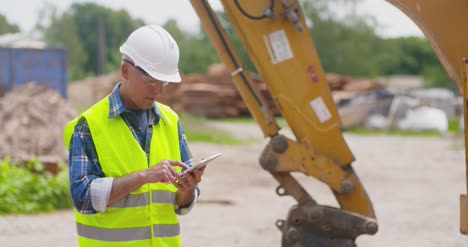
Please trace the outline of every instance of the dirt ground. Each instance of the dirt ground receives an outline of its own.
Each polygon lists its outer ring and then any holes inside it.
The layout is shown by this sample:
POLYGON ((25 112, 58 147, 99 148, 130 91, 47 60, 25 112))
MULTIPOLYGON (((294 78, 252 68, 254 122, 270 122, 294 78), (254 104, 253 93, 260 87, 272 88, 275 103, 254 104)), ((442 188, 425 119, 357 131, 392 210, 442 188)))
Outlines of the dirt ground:
MULTIPOLYGON (((353 165, 372 200, 378 217, 379 231, 375 236, 362 236, 357 239, 358 246, 468 246, 468 236, 464 236, 459 233, 459 193, 466 193, 463 139, 450 137, 431 138, 377 136, 359 136, 347 134, 345 136, 357 160, 353 165)), ((281 234, 274 224, 277 219, 284 219, 289 209, 295 203, 290 197, 278 197, 275 193, 277 182, 258 165, 258 157, 266 142, 257 126, 242 124, 216 124, 216 127, 226 129, 246 139, 253 140, 252 144, 241 146, 220 146, 208 144, 191 143, 192 152, 197 159, 204 157, 215 152, 222 152, 223 156, 208 166, 201 185, 202 194, 199 202, 189 215, 181 217, 183 246, 222 246, 229 247, 280 246, 281 234)), ((53 214, 32 216, 14 216, 0 217, 0 246, 21 247, 39 246, 56 247, 70 247, 77 246, 73 215, 72 211, 61 211, 53 214)), ((320 204, 336 206, 337 204, 328 187, 309 177, 298 175, 297 177, 320 204)))

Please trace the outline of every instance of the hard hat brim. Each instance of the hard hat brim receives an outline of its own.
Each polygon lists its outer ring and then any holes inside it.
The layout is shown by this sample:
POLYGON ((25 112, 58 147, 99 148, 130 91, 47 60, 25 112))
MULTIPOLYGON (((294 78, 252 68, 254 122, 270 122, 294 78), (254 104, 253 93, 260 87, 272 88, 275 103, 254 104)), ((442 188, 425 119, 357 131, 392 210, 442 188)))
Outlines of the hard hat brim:
POLYGON ((153 71, 152 71, 141 66, 141 68, 145 70, 151 77, 161 81, 169 82, 174 83, 180 83, 181 81, 181 79, 179 71, 177 69, 177 72, 172 74, 164 74, 153 71))
POLYGON ((121 53, 127 55, 133 62, 135 66, 139 66, 141 68, 146 72, 153 78, 162 81, 174 83, 180 83, 181 79, 180 74, 178 69, 174 72, 169 74, 165 73, 162 73, 146 67, 144 62, 140 61, 139 57, 130 55, 132 54, 132 53, 130 49, 124 44, 119 49, 121 53))

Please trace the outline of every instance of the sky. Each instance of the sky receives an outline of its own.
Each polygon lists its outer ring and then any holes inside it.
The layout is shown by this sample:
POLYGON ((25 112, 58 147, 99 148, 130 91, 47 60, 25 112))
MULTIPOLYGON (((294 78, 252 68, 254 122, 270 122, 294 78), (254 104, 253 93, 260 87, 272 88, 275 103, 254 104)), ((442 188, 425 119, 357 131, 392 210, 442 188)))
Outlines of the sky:
MULTIPOLYGON (((198 17, 192 7, 189 0, 94 0, 95 3, 115 9, 125 9, 134 17, 142 18, 146 23, 163 24, 170 18, 176 19, 180 26, 186 30, 198 30, 199 24, 198 17)), ((374 16, 380 25, 377 31, 382 37, 397 37, 414 35, 419 36, 423 36, 418 27, 405 15, 395 7, 383 0, 364 0, 357 11, 361 13, 374 16)), ((56 6, 59 11, 65 11, 73 2, 91 2, 88 0, 0 0, 0 13, 6 16, 9 22, 19 25, 22 31, 29 32, 33 30, 38 18, 38 10, 42 8, 47 2, 56 6)), ((217 0, 208 0, 214 9, 222 9, 221 3, 217 0)))

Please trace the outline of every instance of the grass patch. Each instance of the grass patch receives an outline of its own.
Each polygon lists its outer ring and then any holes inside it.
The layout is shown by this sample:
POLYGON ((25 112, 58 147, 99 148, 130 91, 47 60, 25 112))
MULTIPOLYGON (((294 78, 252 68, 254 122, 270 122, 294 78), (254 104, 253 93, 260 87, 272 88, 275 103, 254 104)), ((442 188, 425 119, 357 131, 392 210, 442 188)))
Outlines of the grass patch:
POLYGON ((186 136, 189 142, 199 142, 216 144, 225 145, 242 145, 250 143, 250 141, 244 140, 237 138, 229 133, 225 131, 213 128, 214 127, 209 126, 209 121, 202 117, 199 117, 186 114, 181 114, 180 117, 186 136))
POLYGON ((187 139, 191 142, 200 142, 217 144, 224 145, 239 145, 248 144, 249 142, 247 141, 238 139, 229 134, 229 133, 219 130, 193 129, 188 129, 190 130, 185 130, 185 132, 187 139))
POLYGON ((449 118, 448 132, 451 133, 459 134, 463 135, 463 131, 460 131, 459 120, 459 118, 451 118, 450 120, 449 118))
POLYGON ((353 128, 348 128, 344 129, 345 134, 346 133, 350 133, 354 134, 367 136, 378 135, 388 135, 392 136, 411 137, 439 137, 443 135, 443 134, 436 131, 427 131, 413 132, 397 130, 390 130, 386 131, 380 130, 374 130, 362 128, 355 127, 353 128))

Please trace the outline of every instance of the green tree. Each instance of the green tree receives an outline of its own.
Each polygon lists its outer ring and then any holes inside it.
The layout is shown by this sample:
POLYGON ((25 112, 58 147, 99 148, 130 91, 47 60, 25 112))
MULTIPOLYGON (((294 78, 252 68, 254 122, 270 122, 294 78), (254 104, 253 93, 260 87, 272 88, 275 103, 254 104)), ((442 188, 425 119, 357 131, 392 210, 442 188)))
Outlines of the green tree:
POLYGON ((9 23, 5 16, 0 14, 0 34, 11 33, 19 32, 20 31, 19 27, 15 24, 13 24, 9 23))
POLYGON ((226 33, 231 40, 233 46, 238 54, 240 59, 243 64, 245 69, 251 71, 256 71, 256 68, 251 59, 249 55, 240 38, 234 28, 229 21, 225 13, 223 12, 218 12, 216 13, 220 20, 221 25, 222 25, 226 32, 226 33))
POLYGON ((45 17, 49 20, 43 21, 38 25, 42 31, 46 40, 49 44, 61 46, 65 47, 69 51, 70 71, 70 80, 81 79, 86 76, 95 75, 98 73, 99 36, 98 30, 100 24, 103 30, 104 50, 104 70, 109 71, 116 70, 120 65, 121 56, 118 50, 121 44, 123 44, 129 33, 145 23, 140 19, 135 19, 130 16, 126 10, 114 10, 92 3, 74 3, 70 8, 61 15, 57 15, 51 6, 46 6, 45 17), (41 24, 48 23, 48 25, 41 24))
POLYGON ((426 39, 418 37, 402 37, 383 40, 384 46, 389 50, 385 53, 391 56, 391 61, 389 60, 383 65, 383 73, 387 75, 398 74, 423 75, 425 81, 427 86, 444 87, 453 88, 451 81, 432 48, 426 39))
POLYGON ((405 37, 384 39, 375 32, 378 24, 374 18, 356 14, 356 8, 360 5, 361 0, 304 0, 302 2, 305 16, 309 19, 311 25, 309 29, 314 40, 325 71, 364 77, 373 77, 379 75, 404 74, 423 75, 428 86, 452 87, 452 83, 426 39, 418 37, 405 37), (345 9, 341 15, 335 6, 340 4, 340 10, 345 9))
POLYGON ((178 26, 175 20, 171 19, 166 22, 163 26, 172 35, 179 45, 180 53, 179 68, 185 73, 205 73, 207 68, 212 64, 220 62, 220 59, 212 45, 207 36, 204 32, 201 32, 193 34, 185 32, 178 26))
POLYGON ((105 42, 105 57, 106 59, 105 70, 116 70, 120 65, 120 55, 118 52, 120 45, 123 44, 128 35, 138 27, 144 25, 144 22, 140 19, 133 19, 126 10, 120 10, 116 11, 93 3, 74 3, 70 9, 70 13, 74 21, 78 28, 78 34, 87 54, 87 59, 85 65, 85 70, 94 74, 97 74, 98 70, 98 29, 98 23, 100 19, 103 23, 105 42))
POLYGON ((394 72, 405 74, 419 74, 423 71, 425 66, 438 64, 438 60, 432 49, 429 44, 425 39, 417 37, 404 37, 393 40, 389 40, 390 42, 395 41, 397 46, 400 60, 399 69, 394 72))
POLYGON ((85 64, 88 58, 88 54, 81 42, 78 32, 78 28, 74 20, 73 16, 68 13, 65 13, 61 16, 59 18, 53 10, 50 17, 50 24, 44 33, 44 39, 49 45, 59 47, 66 47, 68 53, 69 75, 70 81, 86 77, 88 74, 85 69, 85 64))
POLYGON ((356 14, 355 9, 358 5, 360 1, 347 1, 337 0, 331 1, 317 0, 313 1, 309 0, 302 2, 304 15, 311 24, 309 30, 314 41, 323 66, 325 71, 357 76, 371 77, 376 76, 380 73, 379 61, 383 59, 377 52, 382 39, 376 34, 375 29, 377 25, 376 21, 371 17, 356 14), (341 16, 333 10, 333 6, 339 4, 342 11, 341 16))

